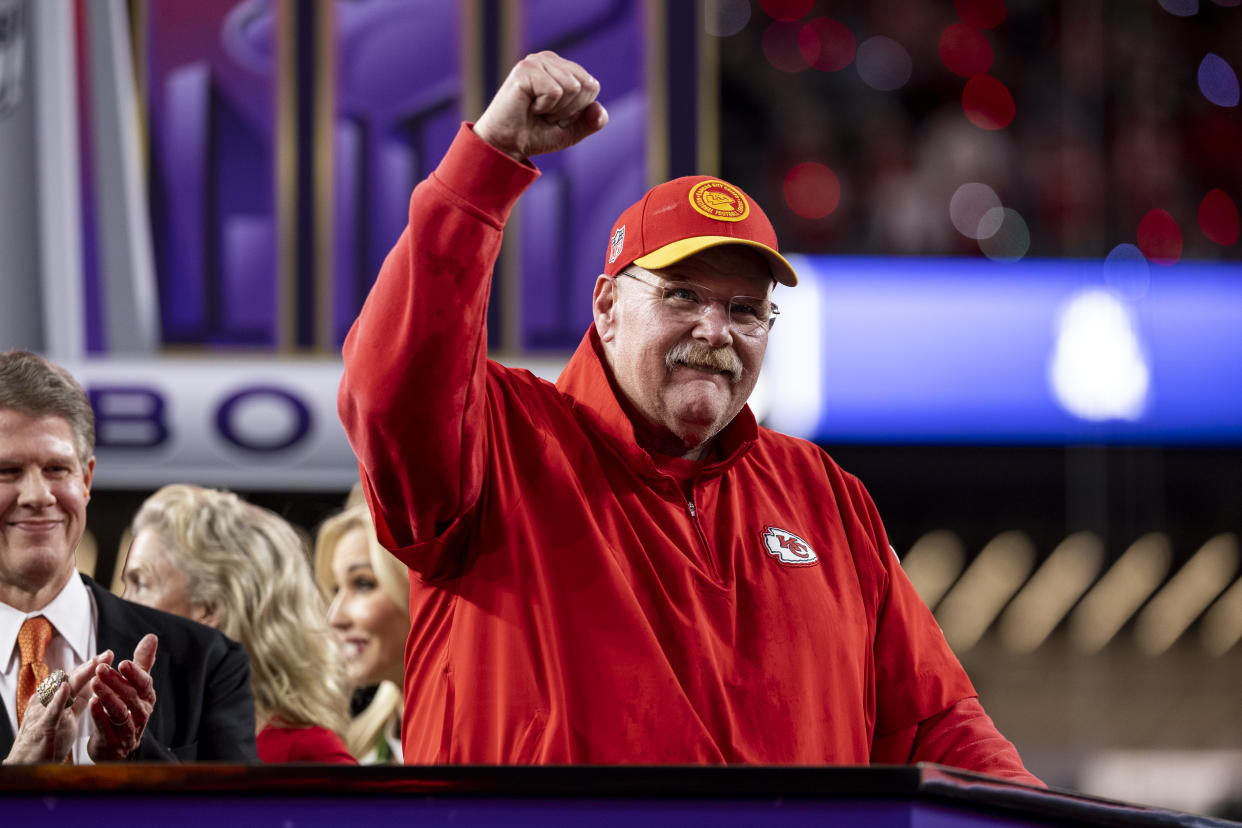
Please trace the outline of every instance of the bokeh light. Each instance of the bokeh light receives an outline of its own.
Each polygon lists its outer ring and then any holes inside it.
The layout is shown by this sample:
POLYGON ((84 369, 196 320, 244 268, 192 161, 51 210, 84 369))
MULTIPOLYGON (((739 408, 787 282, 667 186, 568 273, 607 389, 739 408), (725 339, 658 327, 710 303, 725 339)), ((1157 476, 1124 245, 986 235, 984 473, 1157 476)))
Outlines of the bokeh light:
POLYGON ((958 187, 950 201, 950 218, 955 228, 964 236, 974 239, 989 238, 999 229, 1003 216, 1003 210, 996 209, 1002 206, 1000 198, 990 186, 977 182, 969 182, 958 187))
POLYGON ((774 22, 769 25, 763 34, 762 47, 766 58, 773 67, 781 71, 792 73, 804 71, 809 68, 809 64, 803 56, 799 43, 800 24, 787 22, 774 22))
POLYGON ((787 22, 798 20, 806 15, 814 5, 814 0, 760 0, 760 8, 775 20, 787 22))
POLYGON ((1198 223, 1203 233, 1213 242, 1226 246, 1235 244, 1239 240, 1240 228, 1239 210, 1235 203, 1223 190, 1217 188, 1209 191, 1201 201, 1198 211, 1198 223))
POLYGON ((1183 237, 1179 226, 1171 214, 1162 209, 1152 209, 1141 221, 1138 228, 1138 247, 1148 260, 1157 264, 1168 265, 1174 264, 1181 258, 1183 246, 1183 237))
POLYGON ((962 21, 978 29, 991 29, 998 25, 1005 19, 1007 12, 1004 0, 954 0, 954 8, 957 14, 962 21))
POLYGON ((975 125, 983 129, 996 130, 1008 126, 1015 114, 1016 108, 1013 98, 1006 86, 1000 81, 988 75, 977 75, 968 80, 962 94, 962 104, 966 117, 975 125))
POLYGON ((1239 104, 1239 81, 1236 72, 1224 59, 1213 53, 1208 53, 1201 62, 1198 71, 1198 84, 1203 95, 1214 104, 1224 107, 1233 107, 1239 104))
POLYGON ((995 207, 986 212, 979 226, 996 223, 999 227, 992 234, 979 240, 980 249, 988 258, 998 262, 1016 262, 1025 256, 1030 247, 1030 233, 1026 222, 1018 212, 1011 208, 995 207))
POLYGON ((1146 258, 1136 245, 1124 243, 1113 248, 1104 261, 1103 270, 1105 284, 1115 293, 1129 300, 1137 300, 1146 296, 1150 285, 1150 266, 1146 258))
POLYGON ((813 162, 805 162, 797 165, 791 169, 785 178, 783 187, 785 200, 792 211, 803 218, 814 219, 822 218, 832 213, 840 203, 840 186, 838 177, 828 166, 813 162))
POLYGON ((751 5, 749 0, 706 0, 704 8, 704 27, 708 34, 718 37, 726 37, 736 34, 744 29, 751 16, 751 5))
POLYGON ((1198 13, 1199 9, 1199 4, 1198 0, 1158 0, 1160 6, 1169 13, 1181 17, 1189 17, 1198 13))
POLYGON ((827 72, 839 71, 853 62, 856 52, 856 39, 851 30, 839 21, 825 17, 818 17, 807 22, 800 31, 799 42, 803 57, 814 69, 827 72))
POLYGON ((1131 309, 1115 295, 1099 289, 1088 289, 1070 298, 1058 315, 1055 347, 1049 366, 1049 380, 1055 400, 1069 413, 1087 421, 1138 420, 1146 408, 1151 376, 1148 360, 1131 309))
POLYGON ((880 91, 891 91, 903 87, 909 80, 912 73, 912 59, 907 50, 894 40, 883 36, 873 36, 859 44, 856 56, 856 65, 859 76, 868 86, 880 91))
POLYGON ((986 73, 990 68, 994 59, 992 48, 982 33, 974 27, 966 24, 958 23, 949 26, 942 32, 939 45, 939 55, 945 66, 953 73, 963 77, 969 77, 986 73))

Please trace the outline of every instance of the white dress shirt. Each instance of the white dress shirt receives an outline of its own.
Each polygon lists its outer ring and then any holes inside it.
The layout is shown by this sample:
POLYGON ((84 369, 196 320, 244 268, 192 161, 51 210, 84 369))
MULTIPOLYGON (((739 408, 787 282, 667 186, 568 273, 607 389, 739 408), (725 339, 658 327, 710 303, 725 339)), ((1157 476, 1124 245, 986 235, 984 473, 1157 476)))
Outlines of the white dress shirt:
MULTIPOLYGON (((0 601, 0 657, 3 661, 3 670, 0 674, 0 693, 15 739, 18 729, 16 711, 17 684, 21 661, 17 638, 21 627, 27 618, 42 615, 54 626, 54 634, 48 645, 44 660, 51 670, 62 669, 68 673, 94 655, 96 645, 97 609, 92 595, 75 570, 65 586, 49 604, 37 611, 24 613, 0 601)), ((87 751, 87 745, 94 728, 89 712, 84 711, 80 718, 78 736, 72 752, 72 761, 77 764, 92 764, 87 751)))

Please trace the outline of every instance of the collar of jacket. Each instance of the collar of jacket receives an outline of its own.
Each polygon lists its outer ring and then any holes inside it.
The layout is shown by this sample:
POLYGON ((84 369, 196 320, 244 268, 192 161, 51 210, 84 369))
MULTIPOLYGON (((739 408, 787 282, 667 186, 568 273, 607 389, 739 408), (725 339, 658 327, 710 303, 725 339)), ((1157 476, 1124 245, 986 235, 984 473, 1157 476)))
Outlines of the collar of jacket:
MULTIPOLYGON (((645 477, 664 477, 650 454, 638 444, 633 424, 621 406, 603 352, 597 332, 592 324, 555 384, 558 390, 572 399, 576 408, 607 441, 610 447, 626 461, 636 472, 645 477)), ((715 438, 718 444, 717 459, 704 464, 697 477, 701 479, 721 474, 732 466, 752 448, 758 436, 758 425, 748 404, 734 418, 715 438)))

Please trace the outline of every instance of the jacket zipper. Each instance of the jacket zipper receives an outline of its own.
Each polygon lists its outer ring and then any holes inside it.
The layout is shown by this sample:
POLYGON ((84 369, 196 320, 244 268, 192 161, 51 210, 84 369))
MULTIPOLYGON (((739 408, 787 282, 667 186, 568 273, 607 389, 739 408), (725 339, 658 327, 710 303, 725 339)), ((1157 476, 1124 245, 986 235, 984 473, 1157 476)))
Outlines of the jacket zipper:
POLYGON ((691 498, 687 503, 687 509, 700 543, 704 558, 712 575, 717 582, 721 582, 722 578, 720 571, 698 517, 697 510, 694 502, 691 498))

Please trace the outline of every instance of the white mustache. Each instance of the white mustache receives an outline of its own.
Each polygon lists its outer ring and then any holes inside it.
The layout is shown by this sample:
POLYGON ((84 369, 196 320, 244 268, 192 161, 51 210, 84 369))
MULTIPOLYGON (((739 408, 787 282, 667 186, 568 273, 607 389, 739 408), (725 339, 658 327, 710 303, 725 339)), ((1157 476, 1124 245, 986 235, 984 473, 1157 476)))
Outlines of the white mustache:
POLYGON ((671 348, 666 355, 666 366, 670 371, 680 365, 728 374, 732 385, 741 380, 743 368, 740 358, 731 346, 713 348, 701 342, 692 340, 678 343, 671 348))

